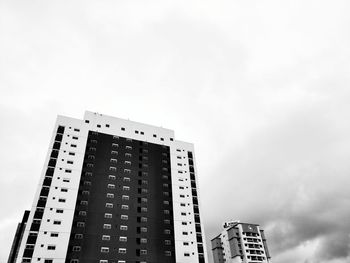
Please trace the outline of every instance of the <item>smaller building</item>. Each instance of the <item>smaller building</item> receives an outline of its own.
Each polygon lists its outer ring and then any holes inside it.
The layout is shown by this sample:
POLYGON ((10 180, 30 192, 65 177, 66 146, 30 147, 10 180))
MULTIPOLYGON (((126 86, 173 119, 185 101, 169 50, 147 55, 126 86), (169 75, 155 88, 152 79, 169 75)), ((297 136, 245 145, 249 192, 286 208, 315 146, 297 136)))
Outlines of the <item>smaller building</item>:
POLYGON ((217 236, 211 240, 212 250, 214 261, 216 263, 270 263, 270 254, 268 249, 264 232, 258 224, 242 223, 238 221, 230 221, 224 223, 223 226, 224 230, 217 236))

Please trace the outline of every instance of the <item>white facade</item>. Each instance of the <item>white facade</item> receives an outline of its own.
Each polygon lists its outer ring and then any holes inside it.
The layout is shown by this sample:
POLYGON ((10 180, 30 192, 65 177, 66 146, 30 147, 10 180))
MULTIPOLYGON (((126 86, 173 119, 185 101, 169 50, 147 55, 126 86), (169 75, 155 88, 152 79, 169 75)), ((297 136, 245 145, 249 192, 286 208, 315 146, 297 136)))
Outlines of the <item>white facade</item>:
MULTIPOLYGON (((55 263, 61 263, 65 262, 78 192, 88 133, 92 131, 169 146, 171 155, 172 179, 172 189, 174 230, 176 262, 181 263, 198 263, 198 254, 192 196, 190 175, 187 152, 191 151, 194 155, 194 149, 192 144, 175 140, 173 131, 167 129, 121 119, 87 111, 83 120, 62 116, 58 116, 43 170, 40 178, 39 185, 28 220, 16 262, 28 262, 22 257, 25 248, 40 194, 51 152, 55 139, 57 128, 61 126, 65 126, 64 132, 46 204, 32 258, 30 262, 43 262, 50 259, 55 263)), ((204 236, 203 241, 205 261, 208 263, 204 236)), ((205 228, 201 225, 202 233, 205 228)))
POLYGON ((223 261, 229 263, 271 263, 269 253, 263 232, 257 224, 240 223, 239 221, 232 221, 224 224, 224 230, 216 237, 212 241, 212 249, 215 263, 221 262, 223 261))

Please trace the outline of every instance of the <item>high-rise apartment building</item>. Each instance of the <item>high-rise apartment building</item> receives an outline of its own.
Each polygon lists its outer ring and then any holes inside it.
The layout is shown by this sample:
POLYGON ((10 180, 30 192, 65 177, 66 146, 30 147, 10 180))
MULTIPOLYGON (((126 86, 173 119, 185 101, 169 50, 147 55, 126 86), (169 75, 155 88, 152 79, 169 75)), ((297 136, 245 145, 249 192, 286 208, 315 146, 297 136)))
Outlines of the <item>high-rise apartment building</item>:
POLYGON ((174 131, 90 112, 86 112, 83 120, 60 116, 57 119, 43 171, 30 213, 17 251, 12 252, 18 256, 11 262, 72 263, 192 263, 207 263, 205 244, 203 234, 203 226, 200 219, 200 211, 194 150, 192 144, 175 140, 174 131))
POLYGON ((269 263, 271 258, 268 249, 264 232, 257 224, 241 223, 238 221, 225 222, 223 226, 224 230, 216 237, 211 240, 212 250, 214 261, 214 263, 269 263))

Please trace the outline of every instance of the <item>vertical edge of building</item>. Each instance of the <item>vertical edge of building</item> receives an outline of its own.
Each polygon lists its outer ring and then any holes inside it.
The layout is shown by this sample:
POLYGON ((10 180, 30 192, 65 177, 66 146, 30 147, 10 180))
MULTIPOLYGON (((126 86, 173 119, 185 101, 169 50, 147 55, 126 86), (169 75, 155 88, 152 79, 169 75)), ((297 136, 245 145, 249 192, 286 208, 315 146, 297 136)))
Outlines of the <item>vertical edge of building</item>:
POLYGON ((81 120, 71 118, 58 115, 42 172, 29 216, 17 259, 16 263, 37 261, 41 258, 45 263, 50 262, 64 263, 71 229, 80 178, 87 135, 87 130, 83 125, 81 120))
POLYGON ((17 256, 18 258, 19 247, 21 243, 23 236, 26 224, 27 224, 28 218, 30 211, 26 210, 23 215, 22 221, 19 223, 18 223, 15 235, 10 252, 8 260, 8 263, 12 263, 16 262, 17 256))

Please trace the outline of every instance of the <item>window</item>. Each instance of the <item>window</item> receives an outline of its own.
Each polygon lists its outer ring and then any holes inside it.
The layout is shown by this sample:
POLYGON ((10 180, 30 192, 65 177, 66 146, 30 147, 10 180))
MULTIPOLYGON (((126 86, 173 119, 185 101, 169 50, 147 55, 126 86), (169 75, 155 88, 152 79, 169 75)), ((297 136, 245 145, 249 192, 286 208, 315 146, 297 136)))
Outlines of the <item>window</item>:
POLYGON ((99 263, 108 263, 108 260, 99 260, 99 263))
POLYGON ((73 249, 71 250, 76 251, 81 251, 81 247, 79 246, 73 246, 73 249))
POLYGON ((165 251, 165 256, 171 256, 171 251, 165 251))
POLYGON ((112 171, 117 171, 117 168, 115 167, 109 167, 109 170, 112 171))
POLYGON ((112 150, 111 153, 113 155, 118 155, 118 152, 114 150, 112 150))
POLYGON ((108 178, 112 180, 116 180, 116 176, 112 175, 109 175, 108 178))
POLYGON ((75 153, 73 152, 69 152, 69 155, 74 156, 75 156, 75 153))
POLYGON ((164 244, 167 245, 171 245, 171 240, 164 240, 164 244))
POLYGON ((111 240, 110 239, 110 236, 108 235, 102 235, 102 240, 107 241, 111 240))
POLYGON ((129 161, 124 161, 124 164, 129 165, 131 165, 131 162, 129 161))
POLYGON ((182 222, 182 225, 187 225, 187 222, 182 222))
POLYGON ((148 199, 146 198, 141 198, 141 202, 143 203, 147 203, 148 201, 148 199))
POLYGON ((107 187, 109 189, 115 189, 115 184, 108 184, 107 187))
POLYGON ((165 200, 164 199, 163 204, 168 205, 169 205, 169 201, 165 200))
POLYGON ((83 239, 83 234, 75 234, 75 239, 83 239))
POLYGON ((69 160, 67 160, 68 165, 69 164, 73 164, 73 161, 69 160))
POLYGON ((73 171, 69 169, 65 169, 66 174, 67 173, 71 173, 73 171))
POLYGON ((125 149, 130 150, 132 150, 132 146, 126 146, 125 149))
POLYGON ((112 193, 107 193, 106 196, 108 198, 114 198, 114 194, 112 193))
POLYGON ((171 231, 169 229, 165 229, 164 232, 164 234, 168 234, 166 235, 171 234, 171 231))
POLYGON ((186 216, 186 213, 185 212, 181 212, 182 217, 183 216, 186 216))
POLYGON ((54 220, 53 223, 55 225, 61 225, 61 221, 59 220, 54 220))
POLYGON ((105 206, 107 208, 113 208, 113 204, 111 203, 106 203, 105 206))
POLYGON ((88 201, 84 200, 79 203, 82 205, 88 205, 88 201))
POLYGON ((147 212, 148 211, 147 207, 141 207, 141 212, 147 212))
POLYGON ((112 214, 109 213, 105 213, 104 216, 104 218, 112 218, 112 214))
POLYGON ((72 149, 73 148, 76 148, 78 146, 75 144, 71 144, 72 149))
MULTIPOLYGON (((53 263, 53 260, 51 259, 46 259, 45 258, 44 263, 53 263)), ((25 262, 27 261, 23 261, 26 259, 22 259, 24 260, 21 262, 25 262)))
POLYGON ((48 245, 47 248, 49 250, 55 250, 56 248, 56 246, 54 245, 48 245))
POLYGON ((141 192, 144 193, 148 193, 148 189, 142 188, 141 192))
POLYGON ((188 235, 188 232, 182 232, 183 235, 188 235))
POLYGON ((140 221, 144 223, 145 222, 147 222, 147 217, 141 217, 140 221))
POLYGON ((72 259, 71 258, 70 263, 79 263, 79 260, 77 259, 72 259))
POLYGON ((110 161, 112 163, 117 163, 117 159, 111 158, 110 161))
MULTIPOLYGON (((129 200, 129 196, 127 195, 122 195, 122 200, 129 200)), ((124 188, 123 186, 123 190, 126 190, 124 188)))
POLYGON ((120 128, 122 129, 120 130, 125 131, 125 128, 123 127, 120 128))
POLYGON ((145 244, 147 243, 147 238, 141 238, 140 241, 140 243, 145 244))
POLYGON ((168 210, 164 210, 164 214, 170 214, 170 211, 168 210))
POLYGON ((101 252, 104 253, 109 253, 109 248, 107 247, 101 247, 101 252))
POLYGON ((164 224, 170 224, 170 222, 171 224, 170 219, 164 219, 164 224))
POLYGON ((128 186, 123 186, 123 190, 125 191, 129 191, 130 189, 130 187, 128 186))
POLYGON ((187 205, 184 203, 179 204, 184 207, 187 205))
POLYGON ((128 215, 122 215, 120 216, 121 220, 128 220, 128 215))
POLYGON ((78 137, 74 136, 73 135, 72 139, 77 140, 78 140, 78 137))
POLYGON ((131 172, 131 170, 129 169, 124 169, 124 173, 126 173, 130 174, 131 172))
POLYGON ((129 206, 127 205, 121 205, 121 209, 124 210, 129 210, 129 206))
POLYGON ((92 176, 92 172, 85 172, 85 175, 88 176, 92 176))
POLYGON ((141 227, 140 230, 142 233, 146 233, 147 232, 147 228, 145 227, 141 227))
POLYGON ((79 132, 80 132, 80 129, 74 128, 74 131, 79 132))
POLYGON ((126 254, 127 251, 126 248, 119 248, 118 252, 121 254, 126 254))
POLYGON ((51 232, 50 236, 53 237, 58 237, 59 233, 57 232, 51 232))
POLYGON ((65 200, 67 199, 59 198, 58 202, 63 202, 63 203, 67 201, 65 200))
POLYGON ((123 177, 123 181, 126 182, 130 182, 130 178, 128 177, 123 177))
POLYGON ((84 181, 84 185, 90 186, 91 185, 91 181, 84 181))
POLYGON ((147 255, 147 250, 140 250, 140 254, 143 255, 147 255))
POLYGON ((185 246, 188 246, 189 244, 189 242, 183 242, 184 247, 185 246))
POLYGON ((190 255, 190 253, 184 253, 184 256, 189 257, 190 255))
POLYGON ((103 227, 103 229, 111 229, 111 224, 104 224, 103 227))
POLYGON ((63 209, 56 209, 56 213, 63 213, 63 209))
POLYGON ((85 223, 83 222, 77 222, 77 227, 85 227, 85 223))
POLYGON ((120 242, 127 242, 127 237, 123 236, 120 236, 119 239, 120 242))
POLYGON ((125 157, 127 157, 131 158, 132 156, 132 154, 130 153, 125 153, 125 157))
POLYGON ((120 225, 120 230, 126 231, 128 228, 128 226, 122 225, 120 225))
POLYGON ((61 192, 68 192, 68 189, 66 188, 61 188, 61 192))

